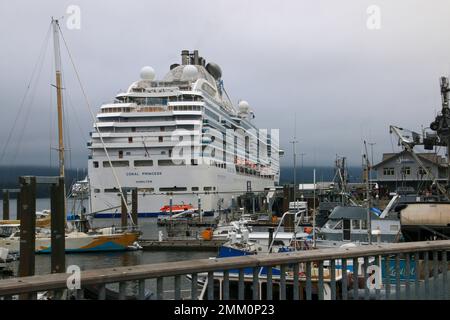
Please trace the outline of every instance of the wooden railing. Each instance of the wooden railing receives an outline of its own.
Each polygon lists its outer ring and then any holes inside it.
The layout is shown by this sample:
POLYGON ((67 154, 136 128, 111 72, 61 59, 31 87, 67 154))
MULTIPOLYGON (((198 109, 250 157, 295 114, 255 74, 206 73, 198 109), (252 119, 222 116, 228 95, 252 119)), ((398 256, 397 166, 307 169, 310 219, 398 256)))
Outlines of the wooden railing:
POLYGON ((203 259, 81 271, 80 276, 80 289, 68 290, 67 281, 71 274, 63 273, 0 280, 0 295, 1 299, 22 298, 35 298, 37 293, 42 292, 54 293, 53 298, 65 298, 69 297, 103 299, 111 298, 120 299, 173 299, 251 299, 255 300, 292 299, 448 299, 450 288, 448 280, 448 263, 447 256, 450 249, 450 240, 437 241, 415 242, 391 244, 381 244, 348 248, 323 249, 271 254, 261 254, 227 258, 203 259), (383 271, 381 285, 368 285, 376 276, 379 266, 383 271), (115 298, 110 294, 116 292, 115 298))

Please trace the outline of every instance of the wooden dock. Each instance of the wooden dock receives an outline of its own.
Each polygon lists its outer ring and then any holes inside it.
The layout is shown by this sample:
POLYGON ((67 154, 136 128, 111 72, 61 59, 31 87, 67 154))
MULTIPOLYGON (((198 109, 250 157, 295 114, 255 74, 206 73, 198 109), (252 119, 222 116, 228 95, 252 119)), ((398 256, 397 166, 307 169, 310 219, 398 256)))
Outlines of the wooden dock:
POLYGON ((169 250, 176 251, 180 250, 187 251, 185 250, 200 251, 216 251, 221 245, 225 243, 225 240, 210 240, 188 239, 165 240, 161 241, 148 239, 143 239, 138 242, 142 246, 144 251, 150 251, 169 250))

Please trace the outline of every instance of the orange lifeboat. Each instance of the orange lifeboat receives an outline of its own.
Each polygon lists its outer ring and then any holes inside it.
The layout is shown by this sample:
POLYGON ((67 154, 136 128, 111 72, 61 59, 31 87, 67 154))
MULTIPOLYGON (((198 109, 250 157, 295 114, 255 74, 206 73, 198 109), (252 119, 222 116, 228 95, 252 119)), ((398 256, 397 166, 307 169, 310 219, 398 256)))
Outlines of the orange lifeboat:
POLYGON ((166 205, 160 208, 161 213, 170 213, 170 212, 174 213, 178 213, 189 210, 194 210, 194 207, 190 204, 174 204, 176 205, 172 205, 172 211, 170 205, 166 205))

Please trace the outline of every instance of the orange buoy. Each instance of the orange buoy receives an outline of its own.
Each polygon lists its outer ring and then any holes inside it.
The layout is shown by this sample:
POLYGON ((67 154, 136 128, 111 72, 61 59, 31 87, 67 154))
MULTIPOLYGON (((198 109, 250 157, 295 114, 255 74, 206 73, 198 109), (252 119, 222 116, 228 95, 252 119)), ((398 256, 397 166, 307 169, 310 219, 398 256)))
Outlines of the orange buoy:
POLYGON ((213 232, 211 228, 207 228, 201 232, 201 235, 204 240, 212 240, 213 232))

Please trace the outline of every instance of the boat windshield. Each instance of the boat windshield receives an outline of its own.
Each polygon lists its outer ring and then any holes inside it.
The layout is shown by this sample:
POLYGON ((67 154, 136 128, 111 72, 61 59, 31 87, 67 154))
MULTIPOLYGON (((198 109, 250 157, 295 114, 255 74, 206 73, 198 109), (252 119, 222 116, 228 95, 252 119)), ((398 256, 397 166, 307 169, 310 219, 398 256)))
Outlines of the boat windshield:
POLYGON ((334 229, 342 229, 342 220, 328 220, 326 224, 325 223, 325 228, 334 229))

